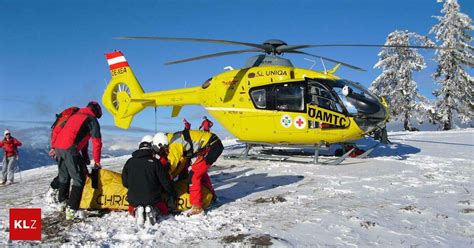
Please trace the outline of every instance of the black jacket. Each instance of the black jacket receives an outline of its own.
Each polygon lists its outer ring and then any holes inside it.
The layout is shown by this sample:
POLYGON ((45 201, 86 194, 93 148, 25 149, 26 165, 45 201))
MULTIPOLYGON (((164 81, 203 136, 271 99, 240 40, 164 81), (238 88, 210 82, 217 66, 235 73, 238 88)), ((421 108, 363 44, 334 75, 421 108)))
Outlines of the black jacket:
POLYGON ((169 198, 175 198, 175 192, 164 168, 156 158, 154 157, 151 149, 141 149, 133 152, 131 157, 126 163, 122 172, 122 182, 124 187, 128 188, 128 202, 134 206, 140 206, 153 205, 162 200, 161 194, 164 190, 167 194, 169 198))

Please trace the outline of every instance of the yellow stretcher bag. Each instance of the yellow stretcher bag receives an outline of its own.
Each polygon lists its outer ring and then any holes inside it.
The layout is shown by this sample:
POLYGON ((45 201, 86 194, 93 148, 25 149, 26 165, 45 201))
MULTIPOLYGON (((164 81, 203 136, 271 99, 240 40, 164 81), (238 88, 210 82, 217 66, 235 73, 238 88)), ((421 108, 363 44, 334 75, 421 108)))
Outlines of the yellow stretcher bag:
MULTIPOLYGON (((107 169, 98 170, 97 182, 96 190, 92 186, 92 182, 91 177, 87 177, 81 200, 80 207, 82 209, 91 209, 98 210, 102 209, 117 210, 128 210, 127 194, 128 190, 122 184, 121 174, 107 169)), ((190 209, 191 205, 189 199, 187 180, 183 180, 174 182, 174 187, 176 192, 179 197, 176 203, 175 210, 182 211, 190 209)), ((202 194, 203 208, 208 208, 212 200, 212 195, 208 188, 202 186, 202 194)))

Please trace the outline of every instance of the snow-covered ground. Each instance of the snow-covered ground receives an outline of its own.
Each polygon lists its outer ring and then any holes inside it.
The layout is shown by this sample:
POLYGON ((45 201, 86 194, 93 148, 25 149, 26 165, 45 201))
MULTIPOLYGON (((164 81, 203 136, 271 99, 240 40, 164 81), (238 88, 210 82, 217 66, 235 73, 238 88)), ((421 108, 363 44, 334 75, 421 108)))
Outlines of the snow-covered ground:
MULTIPOLYGON (((474 159, 474 128, 456 131, 407 133, 403 132, 388 133, 393 144, 378 147, 368 159, 348 159, 338 166, 316 165, 294 161, 228 160, 220 158, 210 172, 220 201, 203 216, 186 217, 179 215, 164 217, 158 225, 144 229, 134 227, 132 218, 124 212, 111 212, 99 217, 90 216, 86 221, 64 225, 64 221, 55 224, 51 221, 58 214, 43 203, 43 195, 49 186, 49 182, 57 172, 56 166, 44 167, 23 172, 22 182, 6 187, 0 187, 0 246, 34 244, 56 245, 65 243, 69 245, 138 246, 228 245, 235 246, 269 245, 284 246, 326 246, 345 247, 349 246, 444 247, 472 247, 474 239, 474 159), (30 243, 8 241, 8 209, 15 207, 41 207, 43 212, 43 241, 30 243)), ((104 167, 119 171, 128 157, 124 156, 103 160, 104 167)), ((242 149, 228 141, 228 153, 235 153, 242 149)))

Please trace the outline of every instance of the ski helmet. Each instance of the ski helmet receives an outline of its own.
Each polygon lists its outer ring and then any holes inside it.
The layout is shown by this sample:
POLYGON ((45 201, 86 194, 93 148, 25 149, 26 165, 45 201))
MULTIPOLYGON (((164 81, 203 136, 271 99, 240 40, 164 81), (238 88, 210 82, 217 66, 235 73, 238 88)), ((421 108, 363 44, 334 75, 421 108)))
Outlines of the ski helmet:
POLYGON ((141 142, 139 145, 139 149, 150 149, 152 148, 152 144, 149 142, 143 141, 145 142, 141 142))
POLYGON ((102 115, 102 111, 100 106, 97 102, 93 101, 92 101, 88 103, 87 107, 91 109, 93 111, 97 118, 101 118, 102 115))
POLYGON ((164 146, 168 146, 169 142, 166 134, 162 132, 157 132, 153 138, 153 148, 155 151, 159 151, 160 148, 164 146))
POLYGON ((141 142, 145 142, 152 143, 153 141, 153 136, 151 135, 145 135, 141 140, 141 142))

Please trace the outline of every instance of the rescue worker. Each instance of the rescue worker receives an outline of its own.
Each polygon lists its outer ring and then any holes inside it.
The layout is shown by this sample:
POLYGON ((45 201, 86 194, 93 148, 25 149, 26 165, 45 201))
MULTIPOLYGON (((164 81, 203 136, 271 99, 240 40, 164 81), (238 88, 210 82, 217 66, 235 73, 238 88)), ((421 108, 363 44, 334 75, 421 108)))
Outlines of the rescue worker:
MULTIPOLYGON (((169 147, 168 158, 170 174, 174 177, 178 176, 183 170, 187 171, 186 164, 192 158, 197 158, 191 166, 191 170, 188 177, 191 183, 189 187, 191 209, 187 214, 188 216, 203 213, 202 192, 202 185, 210 190, 215 201, 217 197, 210 178, 207 172, 209 168, 217 159, 221 154, 224 148, 219 138, 215 134, 205 131, 185 130, 182 132, 178 132, 168 135, 169 143, 169 147), (185 168, 179 168, 179 166, 185 166, 185 168)), ((158 144, 159 140, 163 140, 164 133, 157 133, 153 140, 154 147, 158 144)))
POLYGON ((100 162, 102 146, 102 141, 100 127, 98 120, 102 115, 102 111, 100 105, 96 102, 90 101, 86 108, 81 108, 78 112, 71 116, 55 140, 54 145, 55 154, 58 158, 59 178, 59 191, 58 200, 61 206, 65 206, 67 200, 67 206, 65 210, 67 220, 71 220, 77 217, 81 217, 82 212, 78 212, 80 204, 86 176, 88 173, 86 165, 90 164, 90 160, 87 151, 89 140, 92 139, 92 153, 94 161, 94 168, 98 169, 102 168, 100 162), (68 186, 72 178, 72 185, 70 190, 68 186), (80 151, 85 151, 81 156, 80 151))
MULTIPOLYGON (((51 148, 48 154, 54 160, 58 163, 58 174, 52 181, 48 190, 45 195, 45 199, 47 203, 53 206, 55 205, 61 209, 64 207, 64 204, 59 204, 58 198, 60 198, 58 195, 60 186, 59 179, 59 159, 56 155, 55 149, 54 149, 56 142, 57 137, 71 116, 77 112, 80 108, 73 106, 75 107, 70 107, 64 110, 60 113, 56 114, 56 118, 51 128, 51 132, 50 145, 51 148)), ((84 167, 88 166, 85 164, 90 164, 88 153, 88 146, 84 146, 81 152, 82 156, 87 159, 85 163, 84 162, 84 167)), ((62 199, 67 200, 69 199, 69 190, 66 190, 63 193, 62 199)), ((70 189, 70 179, 65 186, 66 189, 70 189)), ((85 167, 84 171, 88 170, 85 167)))
POLYGON ((190 130, 191 129, 191 125, 184 117, 183 122, 185 128, 183 129, 185 130, 190 130))
POLYGON ((23 144, 15 138, 11 136, 10 132, 7 128, 4 132, 4 138, 0 142, 0 148, 3 147, 4 151, 3 155, 2 178, 0 182, 1 185, 11 185, 14 181, 14 173, 17 161, 19 160, 18 153, 18 147, 23 144))
MULTIPOLYGON (((138 149, 132 153, 132 157, 126 163, 122 171, 122 185, 128 189, 127 197, 129 204, 129 213, 136 218, 137 225, 141 226, 147 221, 154 226, 157 218, 157 209, 163 215, 169 214, 169 208, 174 208, 176 198, 174 189, 171 182, 168 177, 166 169, 155 156, 152 148, 151 137, 142 139, 138 149), (168 195, 166 204, 161 196, 163 191, 168 195)), ((162 144, 163 150, 168 145, 167 140, 162 144)))
POLYGON ((204 115, 203 120, 200 127, 199 126, 199 130, 208 131, 210 131, 210 129, 213 125, 213 122, 209 120, 208 120, 206 116, 205 117, 204 115))

